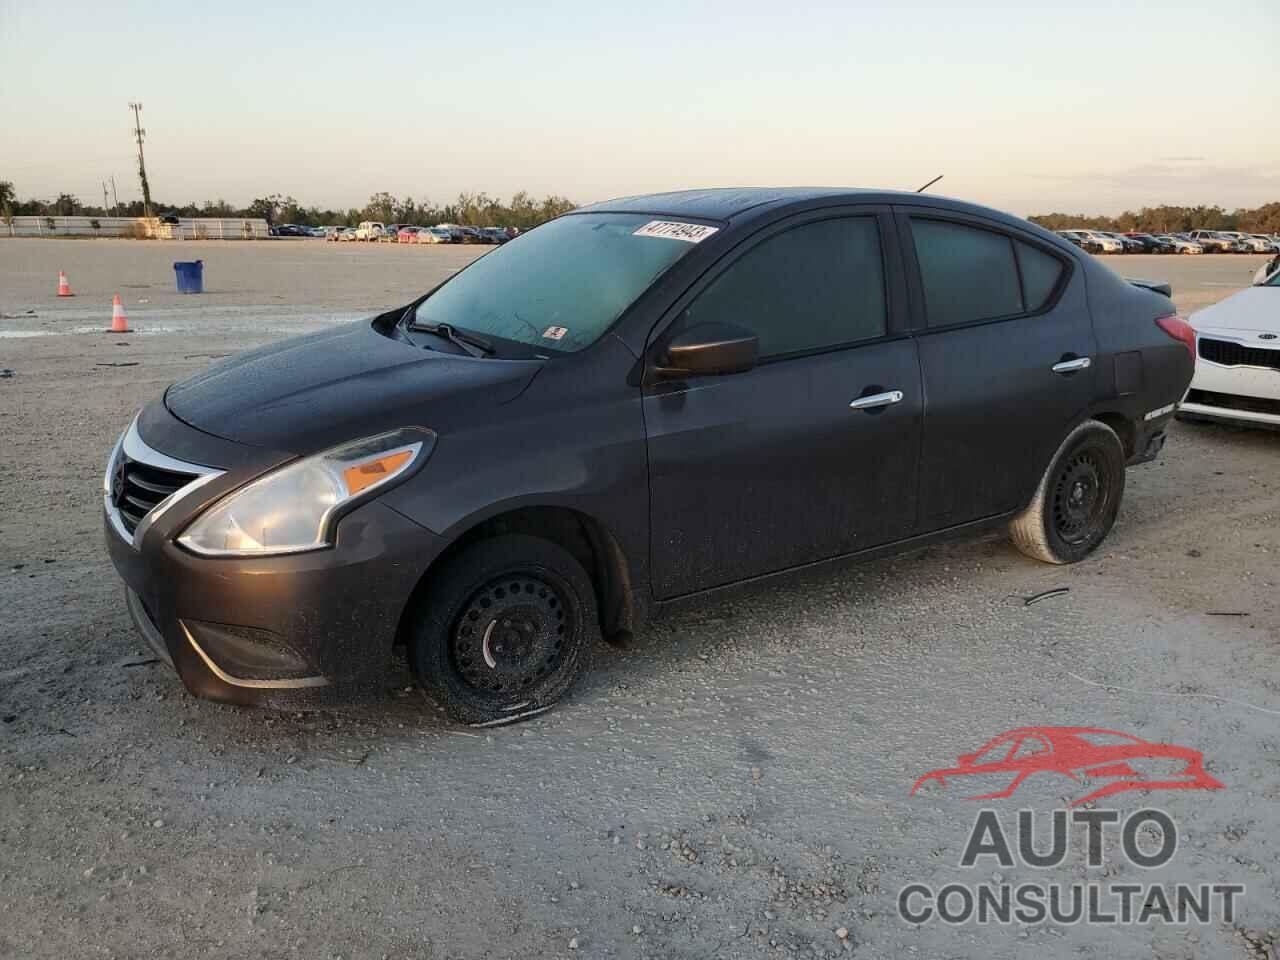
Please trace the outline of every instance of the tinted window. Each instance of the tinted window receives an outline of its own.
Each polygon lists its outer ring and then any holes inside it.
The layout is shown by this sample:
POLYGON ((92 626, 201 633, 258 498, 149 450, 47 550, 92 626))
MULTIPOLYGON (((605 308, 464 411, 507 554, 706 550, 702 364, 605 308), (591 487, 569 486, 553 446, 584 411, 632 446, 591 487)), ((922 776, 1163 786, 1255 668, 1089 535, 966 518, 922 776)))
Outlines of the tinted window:
POLYGON ((1036 310, 1043 306, 1054 290, 1064 270, 1062 263, 1055 257, 1020 241, 1015 241, 1022 278, 1025 304, 1029 310, 1036 310))
POLYGON ((1001 234, 948 222, 913 218, 911 220, 913 238, 925 294, 927 321, 930 326, 940 326, 1018 314, 1023 308, 1012 244, 1009 238, 1001 234))
POLYGON ((757 244, 730 266, 684 311, 683 326, 711 321, 731 323, 751 330, 759 337, 759 357, 764 358, 840 345, 885 334, 886 312, 881 246, 877 224, 872 216, 816 222, 795 227, 757 244))

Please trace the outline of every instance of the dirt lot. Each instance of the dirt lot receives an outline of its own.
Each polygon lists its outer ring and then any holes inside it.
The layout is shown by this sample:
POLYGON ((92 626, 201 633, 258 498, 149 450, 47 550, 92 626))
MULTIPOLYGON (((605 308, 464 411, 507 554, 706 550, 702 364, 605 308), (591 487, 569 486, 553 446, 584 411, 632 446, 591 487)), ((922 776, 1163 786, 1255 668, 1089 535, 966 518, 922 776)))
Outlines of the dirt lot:
MULTIPOLYGON (((108 448, 139 405, 217 356, 405 301, 480 253, 475 247, 408 248, 299 241, 247 244, 0 240, 0 380, 0 720, 0 957, 909 957, 1268 958, 1280 955, 1280 592, 1280 435, 1179 423, 1160 461, 1133 469, 1117 528, 1099 555, 1068 569, 1035 564, 997 538, 809 576, 737 601, 709 604, 652 625, 626 650, 609 649, 566 705, 527 724, 482 735, 451 726, 415 693, 403 667, 388 674, 384 697, 339 711, 282 715, 196 702, 135 636, 101 542, 99 479, 108 448), (1120 794, 1099 803, 1126 813, 1148 805, 1167 811, 1179 826, 1179 849, 1170 864, 1149 872, 1122 861, 1109 833, 1104 867, 1087 867, 1078 834, 1062 867, 958 867, 979 804, 954 796, 908 796, 914 779, 1014 726, 1093 725, 1200 750, 1223 789, 1120 794), (1245 884, 1233 924, 909 926, 897 917, 897 892, 907 884, 1102 881, 1245 884), (186 299, 173 293, 173 259, 205 259, 207 295, 186 299), (104 335, 113 292, 123 295, 136 335, 104 335), (76 298, 54 298, 57 270, 67 270, 76 298), (1070 591, 1029 606, 1021 598, 1058 586, 1070 591)), ((1113 257, 1123 274, 1171 279, 1184 312, 1225 297, 1247 281, 1262 257, 1113 257)), ((1057 783, 992 804, 1005 814, 1074 795, 1057 783)))

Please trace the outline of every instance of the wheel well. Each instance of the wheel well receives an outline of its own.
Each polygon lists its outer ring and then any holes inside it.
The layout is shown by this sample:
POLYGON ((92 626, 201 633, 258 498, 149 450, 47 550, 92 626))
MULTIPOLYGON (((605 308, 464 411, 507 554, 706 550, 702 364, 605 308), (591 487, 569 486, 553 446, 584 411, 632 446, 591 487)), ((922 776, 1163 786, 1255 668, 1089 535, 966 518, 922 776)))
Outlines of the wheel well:
POLYGON ((460 551, 479 541, 508 534, 520 534, 539 537, 555 543, 570 552, 581 564, 591 578, 595 591, 602 635, 607 639, 633 630, 635 613, 632 597, 630 572, 623 552, 610 532, 594 518, 575 510, 559 507, 526 507, 503 513, 480 522, 455 539, 432 563, 423 576, 406 605, 397 634, 398 642, 403 642, 408 618, 417 603, 427 581, 460 551))
POLYGON ((1134 456, 1136 439, 1133 425, 1129 419, 1121 414, 1113 412, 1105 412, 1092 415, 1092 419, 1098 420, 1111 428, 1117 435, 1122 443, 1126 460, 1134 456))

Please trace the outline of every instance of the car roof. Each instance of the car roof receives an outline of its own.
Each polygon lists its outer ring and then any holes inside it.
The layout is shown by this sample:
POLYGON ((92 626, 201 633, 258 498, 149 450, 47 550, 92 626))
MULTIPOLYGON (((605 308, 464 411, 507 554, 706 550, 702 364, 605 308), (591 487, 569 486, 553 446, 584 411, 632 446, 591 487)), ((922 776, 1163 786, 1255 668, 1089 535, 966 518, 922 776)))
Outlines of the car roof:
POLYGON ((724 221, 763 209, 820 200, 854 202, 907 202, 940 205, 1006 220, 1012 219, 1007 214, 961 201, 930 194, 867 188, 811 187, 735 187, 689 190, 622 197, 595 203, 579 209, 574 213, 621 212, 673 215, 724 221))

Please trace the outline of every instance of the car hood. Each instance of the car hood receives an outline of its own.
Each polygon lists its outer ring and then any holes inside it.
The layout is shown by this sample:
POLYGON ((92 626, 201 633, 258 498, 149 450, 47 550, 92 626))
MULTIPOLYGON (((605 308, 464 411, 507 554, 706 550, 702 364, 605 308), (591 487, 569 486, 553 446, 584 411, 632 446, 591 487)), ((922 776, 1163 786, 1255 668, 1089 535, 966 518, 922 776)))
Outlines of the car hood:
POLYGON ((1249 287, 1218 303, 1192 314, 1189 319, 1190 324, 1200 333, 1236 333, 1251 334, 1270 333, 1280 335, 1280 288, 1268 287, 1249 287))
POLYGON ((479 359, 442 353, 389 338, 376 331, 368 320, 290 339, 234 357, 170 387, 163 398, 168 409, 181 420, 206 433, 234 441, 304 455, 344 441, 403 426, 425 426, 443 434, 458 418, 503 405, 518 396, 541 368, 542 360, 479 359))

